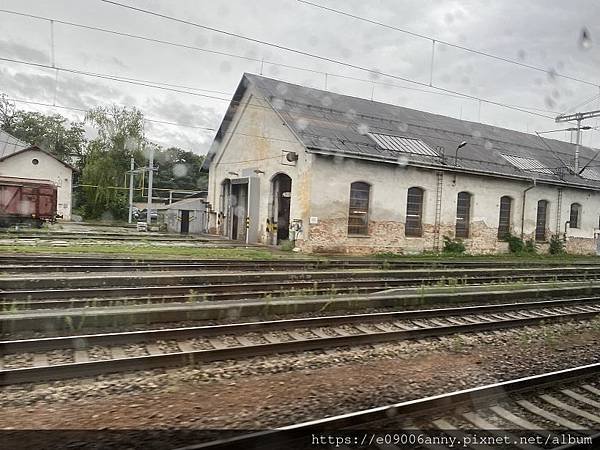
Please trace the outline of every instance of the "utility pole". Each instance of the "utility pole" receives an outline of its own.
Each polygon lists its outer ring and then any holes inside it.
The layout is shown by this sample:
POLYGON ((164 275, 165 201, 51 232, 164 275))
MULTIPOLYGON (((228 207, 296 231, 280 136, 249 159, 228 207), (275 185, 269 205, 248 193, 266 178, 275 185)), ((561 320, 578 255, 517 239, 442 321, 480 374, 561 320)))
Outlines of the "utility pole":
POLYGON ((149 163, 148 172, 148 188, 147 211, 147 223, 149 227, 151 224, 151 216, 152 194, 153 180, 154 164, 153 166, 154 160, 154 149, 153 145, 150 145, 149 163))
POLYGON ((581 142, 581 129, 589 129, 589 127, 582 127, 581 124, 583 120, 592 118, 596 117, 600 117, 600 110, 594 110, 596 111, 583 112, 566 115, 560 115, 555 118, 555 122, 557 123, 573 121, 577 121, 576 133, 576 144, 573 169, 576 174, 579 174, 580 170, 580 166, 579 157, 581 142))
POLYGON ((132 223, 133 207, 133 198, 134 190, 133 192, 134 175, 135 163, 134 158, 132 155, 130 162, 130 168, 129 175, 130 173, 129 188, 129 208, 128 223, 132 223))

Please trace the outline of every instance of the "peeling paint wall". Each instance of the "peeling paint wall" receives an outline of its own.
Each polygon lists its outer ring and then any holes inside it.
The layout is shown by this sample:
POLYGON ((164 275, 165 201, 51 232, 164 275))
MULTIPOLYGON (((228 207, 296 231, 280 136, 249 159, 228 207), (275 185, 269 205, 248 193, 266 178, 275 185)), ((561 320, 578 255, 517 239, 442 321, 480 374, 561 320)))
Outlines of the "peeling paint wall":
MULTIPOLYGON (((251 177, 259 184, 256 211, 250 211, 257 243, 274 244, 274 234, 267 231, 267 220, 272 218, 273 177, 282 172, 292 178, 290 220, 301 219, 303 228, 295 243, 305 252, 331 252, 353 254, 366 254, 378 252, 417 253, 443 248, 443 236, 455 237, 458 193, 465 191, 471 194, 470 225, 469 237, 463 240, 468 252, 474 254, 508 252, 508 243, 498 239, 500 197, 511 196, 510 232, 527 240, 535 238, 538 200, 548 201, 546 237, 559 233, 562 238, 569 216, 571 203, 581 203, 582 209, 579 228, 567 228, 566 247, 570 253, 595 254, 600 217, 600 193, 570 188, 562 188, 526 181, 444 172, 441 178, 440 219, 436 225, 437 190, 439 177, 435 170, 372 162, 350 158, 321 156, 308 153, 270 104, 250 88, 245 93, 223 139, 215 144, 216 153, 209 169, 209 201, 212 206, 208 232, 226 235, 225 218, 218 220, 218 213, 224 214, 221 198, 222 181, 251 177), (350 184, 357 181, 371 184, 368 232, 367 236, 348 236, 348 223, 350 184), (421 187, 424 191, 422 218, 423 237, 405 237, 407 190, 411 187, 421 187), (294 165, 285 161, 285 152, 297 152, 298 160, 294 165), (523 215, 523 198, 525 194, 526 200, 523 215)), ((548 243, 538 243, 541 252, 548 250, 548 243)))
POLYGON ((272 178, 280 173, 285 173, 292 178, 290 213, 290 220, 301 219, 303 224, 307 223, 310 204, 312 179, 309 171, 312 161, 312 155, 306 153, 304 148, 275 111, 265 100, 255 95, 253 88, 249 88, 244 95, 223 140, 218 145, 217 151, 209 169, 209 194, 208 199, 214 211, 211 215, 209 231, 213 233, 226 233, 224 226, 219 227, 217 221, 217 213, 225 213, 221 207, 221 183, 227 179, 233 180, 246 177, 253 177, 258 180, 259 188, 258 211, 251 226, 256 227, 258 238, 256 242, 268 244, 273 243, 273 233, 267 233, 267 219, 271 219, 272 191, 272 178), (297 152, 298 159, 294 164, 285 160, 286 152, 297 152))
MULTIPOLYGON (((312 176, 313 182, 310 215, 317 218, 318 223, 308 226, 306 238, 298 244, 306 252, 334 252, 354 254, 365 254, 379 252, 417 253, 434 249, 437 176, 434 170, 388 165, 346 158, 319 157, 313 165, 312 176), (367 236, 349 236, 347 230, 350 184, 356 181, 371 183, 369 214, 369 231, 367 236), (405 226, 407 191, 411 187, 424 188, 423 217, 423 237, 405 237, 405 226)), ((469 238, 463 240, 469 253, 478 254, 508 252, 507 243, 498 239, 500 198, 507 195, 512 198, 510 230, 513 235, 520 236, 523 192, 534 183, 445 172, 443 176, 440 210, 439 241, 443 246, 443 236, 454 237, 458 193, 464 191, 471 193, 471 214, 469 238)), ((598 226, 600 210, 600 197, 598 193, 568 188, 562 188, 562 208, 558 217, 558 187, 539 184, 527 191, 523 228, 525 240, 534 238, 538 200, 548 200, 547 225, 547 237, 564 231, 564 224, 569 218, 571 202, 582 204, 581 226, 577 229, 567 228, 567 250, 573 253, 595 253, 596 245, 593 233, 598 226)), ((547 244, 539 244, 540 251, 547 251, 547 244)))

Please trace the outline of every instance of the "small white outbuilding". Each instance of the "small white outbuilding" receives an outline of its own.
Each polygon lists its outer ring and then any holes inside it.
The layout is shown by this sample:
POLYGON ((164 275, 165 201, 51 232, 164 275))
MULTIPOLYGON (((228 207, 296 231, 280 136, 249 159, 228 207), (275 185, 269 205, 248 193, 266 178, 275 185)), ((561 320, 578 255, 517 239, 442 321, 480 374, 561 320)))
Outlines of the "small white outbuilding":
POLYGON ((74 168, 68 164, 60 160, 48 152, 36 146, 30 146, 18 149, 18 145, 11 141, 11 145, 3 146, 3 153, 0 157, 0 176, 16 177, 37 180, 51 180, 57 187, 57 213, 64 220, 71 220, 72 198, 72 181, 74 168))
POLYGON ((206 200, 202 198, 187 198, 159 208, 159 222, 166 223, 167 231, 185 234, 199 234, 208 232, 208 217, 206 205, 206 200))

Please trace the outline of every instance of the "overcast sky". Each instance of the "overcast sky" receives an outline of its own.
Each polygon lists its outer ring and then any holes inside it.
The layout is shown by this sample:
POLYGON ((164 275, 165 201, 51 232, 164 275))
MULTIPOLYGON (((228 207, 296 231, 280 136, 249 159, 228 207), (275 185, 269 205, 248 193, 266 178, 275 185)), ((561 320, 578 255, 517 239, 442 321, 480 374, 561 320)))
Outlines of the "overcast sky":
MULTIPOLYGON (((200 94, 179 93, 64 72, 14 63, 0 60, 0 91, 12 98, 84 109, 112 103, 138 107, 148 119, 177 123, 181 126, 146 122, 147 137, 164 146, 176 146, 202 154, 206 153, 214 132, 185 126, 216 128, 244 71, 298 83, 403 106, 529 132, 565 128, 554 120, 438 92, 434 89, 308 57, 129 10, 95 0, 0 0, 0 8, 198 47, 207 51, 178 48, 55 23, 54 28, 54 62, 57 67, 174 85, 174 89, 200 94), (309 70, 292 69, 271 63, 277 63, 309 70), (360 79, 349 80, 335 75, 342 75, 360 79)), ((547 69, 548 73, 524 68, 437 43, 433 71, 433 85, 501 103, 515 105, 551 117, 590 99, 594 99, 579 110, 600 110, 600 88, 600 2, 543 0, 463 1, 383 0, 366 2, 357 0, 310 0, 323 5, 451 43, 547 69), (555 76, 555 72, 588 81, 596 86, 555 76), (582 29, 586 29, 592 41, 582 41, 582 29)), ((124 3, 209 26, 428 84, 431 76, 431 41, 319 9, 295 0, 210 0, 118 0, 124 3)), ((50 22, 0 12, 0 57, 48 65, 52 63, 50 22)), ((73 120, 81 120, 84 113, 20 103, 19 108, 61 113, 73 120)), ((585 131, 583 143, 600 147, 600 132, 585 131)), ((545 135, 569 141, 569 133, 563 132, 545 135)), ((600 122, 594 119, 585 124, 597 126, 600 122)))

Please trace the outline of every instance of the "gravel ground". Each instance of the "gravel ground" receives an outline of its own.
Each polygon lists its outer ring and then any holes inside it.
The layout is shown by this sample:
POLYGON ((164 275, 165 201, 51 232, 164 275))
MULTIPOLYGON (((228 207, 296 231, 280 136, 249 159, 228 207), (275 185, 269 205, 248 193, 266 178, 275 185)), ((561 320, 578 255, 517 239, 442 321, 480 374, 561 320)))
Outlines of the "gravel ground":
MULTIPOLYGON (((429 340, 421 342, 401 342, 340 349, 332 351, 250 358, 246 360, 214 362, 200 367, 163 371, 159 370, 98 377, 94 379, 8 387, 0 389, 0 403, 3 413, 0 419, 0 428, 120 430, 169 429, 203 430, 220 428, 255 429, 274 427, 358 410, 584 364, 598 362, 600 338, 600 320, 572 324, 559 324, 475 335, 460 335, 441 340, 429 340)), ((115 448, 122 448, 122 439, 127 439, 129 448, 150 448, 142 444, 153 436, 147 431, 129 431, 102 439, 121 441, 115 448)), ((200 435, 183 437, 181 432, 171 438, 181 445, 217 436, 203 431, 200 435)))

